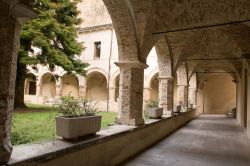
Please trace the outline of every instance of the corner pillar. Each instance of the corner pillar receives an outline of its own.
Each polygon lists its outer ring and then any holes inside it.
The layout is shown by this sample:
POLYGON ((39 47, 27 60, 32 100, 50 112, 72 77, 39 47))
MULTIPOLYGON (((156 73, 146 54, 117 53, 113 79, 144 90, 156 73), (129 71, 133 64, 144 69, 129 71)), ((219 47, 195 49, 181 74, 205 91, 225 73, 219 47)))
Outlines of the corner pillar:
POLYGON ((119 112, 117 120, 118 123, 123 124, 130 125, 134 125, 136 126, 144 124, 144 121, 142 116, 143 104, 143 96, 144 74, 144 69, 148 67, 145 63, 142 63, 138 61, 120 61, 116 63, 115 64, 120 68, 120 72, 119 103, 119 112))
POLYGON ((0 57, 1 55, 0 62, 0 80, 1 84, 0 89, 0 165, 7 163, 9 159, 12 152, 11 137, 11 128, 12 114, 14 106, 15 85, 16 79, 17 57, 19 49, 19 45, 21 25, 18 21, 9 15, 5 15, 10 7, 10 5, 0 1, 0 10, 4 10, 0 12, 0 57), (6 13, 3 12, 6 11, 6 13))

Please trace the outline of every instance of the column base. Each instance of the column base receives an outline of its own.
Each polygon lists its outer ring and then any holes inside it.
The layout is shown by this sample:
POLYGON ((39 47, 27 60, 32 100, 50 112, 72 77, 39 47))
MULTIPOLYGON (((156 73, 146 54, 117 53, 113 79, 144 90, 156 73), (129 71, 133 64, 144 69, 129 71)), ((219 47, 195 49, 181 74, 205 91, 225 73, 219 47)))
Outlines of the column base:
POLYGON ((0 146, 0 153, 1 151, 0 160, 0 165, 6 164, 9 160, 12 152, 13 148, 12 146, 9 146, 9 144, 5 144, 4 146, 3 144, 1 148, 0 146))
POLYGON ((116 117, 115 122, 116 123, 123 125, 138 126, 146 124, 144 123, 144 119, 125 119, 116 117))

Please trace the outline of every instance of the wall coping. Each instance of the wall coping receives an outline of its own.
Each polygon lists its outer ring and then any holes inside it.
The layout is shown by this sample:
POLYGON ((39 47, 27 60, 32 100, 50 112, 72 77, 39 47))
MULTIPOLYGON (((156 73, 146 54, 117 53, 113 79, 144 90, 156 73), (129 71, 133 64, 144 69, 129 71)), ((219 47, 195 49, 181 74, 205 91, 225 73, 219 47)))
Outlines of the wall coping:
POLYGON ((58 157, 68 154, 73 153, 78 151, 95 145, 100 144, 113 139, 119 137, 123 135, 130 134, 139 130, 142 130, 146 128, 151 127, 160 123, 164 123, 164 122, 174 118, 178 117, 196 110, 192 110, 190 111, 184 112, 177 116, 168 116, 164 115, 161 119, 150 119, 146 121, 144 125, 138 126, 119 125, 119 124, 111 126, 98 132, 96 136, 87 137, 77 141, 73 141, 69 142, 62 139, 56 138, 53 140, 37 143, 14 146, 13 152, 9 161, 7 165, 24 164, 24 163, 41 162, 51 160, 58 157))

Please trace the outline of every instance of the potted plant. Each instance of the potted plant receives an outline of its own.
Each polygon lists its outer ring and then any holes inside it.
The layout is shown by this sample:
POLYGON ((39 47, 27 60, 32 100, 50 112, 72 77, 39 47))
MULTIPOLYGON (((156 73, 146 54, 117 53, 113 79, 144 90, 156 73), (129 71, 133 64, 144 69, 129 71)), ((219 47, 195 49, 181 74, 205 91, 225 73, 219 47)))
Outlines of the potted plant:
POLYGON ((173 108, 172 116, 173 115, 179 115, 181 111, 181 105, 177 105, 176 107, 176 104, 173 108))
POLYGON ((93 104, 92 100, 84 99, 78 98, 80 99, 78 99, 68 96, 64 97, 62 97, 60 102, 59 102, 57 110, 61 115, 56 117, 56 134, 66 139, 76 139, 83 136, 95 134, 97 132, 101 129, 101 116, 96 116, 96 114, 97 110, 95 106, 97 104, 93 104))
POLYGON ((163 108, 159 108, 158 106, 158 102, 156 101, 150 100, 146 106, 147 112, 148 117, 154 119, 161 118, 163 114, 163 108))

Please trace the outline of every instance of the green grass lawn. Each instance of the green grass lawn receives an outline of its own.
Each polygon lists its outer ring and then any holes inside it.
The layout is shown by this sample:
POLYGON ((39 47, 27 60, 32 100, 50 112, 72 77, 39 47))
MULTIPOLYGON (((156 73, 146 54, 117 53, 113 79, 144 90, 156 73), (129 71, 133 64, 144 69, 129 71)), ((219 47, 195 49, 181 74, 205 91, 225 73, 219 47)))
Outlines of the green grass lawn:
MULTIPOLYGON (((12 130, 12 144, 15 145, 28 143, 51 139, 55 137, 55 123, 54 119, 57 114, 52 111, 48 111, 44 110, 46 111, 35 112, 29 111, 25 112, 21 112, 19 113, 18 111, 14 112, 12 130)), ((117 114, 113 112, 101 112, 97 114, 102 116, 102 128, 104 128, 108 126, 108 124, 113 123, 117 114)), ((42 107, 37 105, 33 106, 28 105, 29 108, 36 108, 40 109, 42 107)), ((46 107, 46 109, 51 108, 46 106, 42 106, 43 108, 46 107)))

